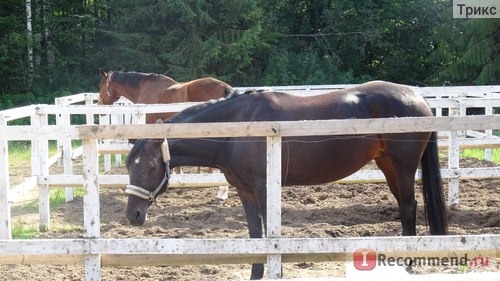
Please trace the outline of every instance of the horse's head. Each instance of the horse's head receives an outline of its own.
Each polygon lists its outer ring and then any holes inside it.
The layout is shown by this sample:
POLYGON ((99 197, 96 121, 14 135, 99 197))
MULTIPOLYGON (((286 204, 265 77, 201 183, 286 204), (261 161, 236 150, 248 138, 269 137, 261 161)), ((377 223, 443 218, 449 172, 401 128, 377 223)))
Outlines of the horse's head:
POLYGON ((101 69, 100 70, 101 78, 98 102, 99 105, 110 105, 117 101, 120 97, 116 95, 113 89, 112 84, 113 71, 107 72, 106 72, 101 69))
POLYGON ((144 224, 149 206, 153 203, 159 194, 165 192, 170 176, 170 170, 169 166, 170 158, 169 150, 167 140, 141 140, 137 141, 132 149, 129 153, 126 165, 129 175, 129 184, 126 189, 126 193, 129 194, 126 211, 126 215, 132 225, 140 225, 144 224))

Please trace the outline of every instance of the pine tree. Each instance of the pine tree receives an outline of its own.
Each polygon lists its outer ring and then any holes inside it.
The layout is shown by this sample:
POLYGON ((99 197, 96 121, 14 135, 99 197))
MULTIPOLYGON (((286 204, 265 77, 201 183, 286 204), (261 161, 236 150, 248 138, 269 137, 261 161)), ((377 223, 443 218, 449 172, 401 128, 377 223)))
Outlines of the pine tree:
POLYGON ((479 85, 500 83, 500 19, 478 19, 460 20, 454 19, 447 28, 444 36, 442 33, 436 44, 438 48, 432 59, 437 60, 437 58, 441 59, 441 69, 434 77, 434 83, 438 84, 467 85, 475 84, 479 85))
POLYGON ((99 55, 108 67, 149 72, 164 73, 179 81, 189 80, 209 75, 218 77, 229 82, 238 83, 245 79, 243 69, 251 65, 254 52, 264 44, 259 39, 262 32, 261 23, 262 12, 257 4, 258 0, 231 0, 215 1, 193 0, 178 0, 160 1, 144 0, 139 7, 136 1, 126 0, 115 0, 109 2, 109 25, 105 26, 106 31, 99 35, 101 41, 107 41, 99 55))

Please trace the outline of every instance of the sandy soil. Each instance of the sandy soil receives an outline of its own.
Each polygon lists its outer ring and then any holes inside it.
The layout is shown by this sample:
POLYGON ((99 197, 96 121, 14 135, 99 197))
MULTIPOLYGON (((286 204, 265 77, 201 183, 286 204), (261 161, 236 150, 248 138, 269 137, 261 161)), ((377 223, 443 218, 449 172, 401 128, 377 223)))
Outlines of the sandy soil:
MULTIPOLYGON (((283 210, 283 237, 354 237, 400 235, 401 231, 396 203, 385 184, 332 184, 325 185, 285 187, 282 194, 283 210)), ((164 194, 150 209, 147 223, 141 227, 130 226, 124 215, 126 197, 122 189, 109 189, 101 189, 101 237, 106 238, 148 237, 168 238, 247 237, 246 223, 241 205, 234 189, 230 188, 229 199, 221 204, 214 198, 218 188, 196 188, 172 189, 168 194, 164 194)), ((460 192, 461 206, 449 213, 451 234, 500 234, 500 179, 486 179, 478 181, 461 181, 460 192)), ((102 280, 246 280, 250 275, 250 266, 246 264, 234 265, 215 265, 102 268, 102 280)), ((83 266, 0 265, 0 280, 84 280, 83 266)), ((82 198, 77 198, 51 212, 52 229, 48 232, 40 234, 38 238, 68 238, 83 237, 82 198)), ((345 265, 340 262, 304 262, 284 264, 284 278, 345 276, 345 265)), ((14 225, 37 227, 36 211, 14 206, 12 211, 14 225)), ((418 185, 417 193, 419 205, 417 217, 418 235, 428 234, 422 207, 421 191, 418 185)), ((468 159, 462 159, 461 166, 475 167, 493 165, 487 162, 468 159)), ((433 271, 459 273, 463 268, 414 269, 417 274, 423 271, 433 271)), ((498 258, 487 270, 500 272, 498 258)), ((125 173, 122 168, 113 170, 113 173, 125 173)))

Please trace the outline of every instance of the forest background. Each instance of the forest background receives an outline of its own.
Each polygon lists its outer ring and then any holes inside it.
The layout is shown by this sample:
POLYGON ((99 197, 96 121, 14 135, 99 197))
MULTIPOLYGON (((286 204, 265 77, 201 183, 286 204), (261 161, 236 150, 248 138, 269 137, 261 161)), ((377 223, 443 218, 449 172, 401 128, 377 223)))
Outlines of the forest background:
POLYGON ((377 79, 419 86, 468 85, 500 84, 500 19, 454 19, 452 15, 452 0, 318 0, 314 1, 288 0, 94 0, 1 0, 0 5, 0 109, 36 103, 53 103, 53 98, 81 92, 97 92, 99 84, 99 69, 149 72, 165 74, 178 81, 185 81, 206 76, 213 76, 235 86, 256 86, 359 83, 377 79))

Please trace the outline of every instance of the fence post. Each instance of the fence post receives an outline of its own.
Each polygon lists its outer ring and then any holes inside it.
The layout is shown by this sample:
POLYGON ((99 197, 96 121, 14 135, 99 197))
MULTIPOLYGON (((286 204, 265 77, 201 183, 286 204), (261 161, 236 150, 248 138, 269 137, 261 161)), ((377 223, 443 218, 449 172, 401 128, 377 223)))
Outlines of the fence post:
MULTIPOLYGON (((449 181, 448 198, 448 205, 453 208, 458 207, 459 203, 459 180, 460 172, 459 168, 460 152, 460 138, 461 132, 457 131, 449 131, 448 156, 448 168, 451 173, 449 181)), ((450 97, 450 99, 455 99, 457 106, 449 108, 449 116, 460 116, 465 109, 461 109, 460 106, 459 96, 455 95, 450 97)))
MULTIPOLYGON (((124 115, 122 114, 113 114, 111 115, 110 116, 110 124, 116 124, 121 125, 125 124, 124 121, 124 115)), ((121 154, 114 154, 115 158, 115 165, 117 166, 121 164, 121 154)), ((112 140, 112 143, 116 143, 121 141, 120 140, 115 138, 115 139, 112 140)), ((111 167, 110 168, 111 170, 111 167)))
MULTIPOLYGON (((49 174, 48 157, 48 139, 34 139, 32 142, 32 176, 41 176, 49 174)), ((38 184, 39 198, 39 230, 42 232, 48 231, 50 227, 50 215, 49 186, 46 184, 38 184)), ((35 127, 48 126, 48 118, 47 114, 36 114, 31 117, 31 125, 35 127)))
MULTIPOLYGON (((108 172, 111 171, 111 155, 109 154, 105 154, 103 155, 104 163, 104 172, 108 172)), ((99 116, 99 124, 102 125, 110 125, 110 115, 106 114, 106 115, 102 116, 104 115, 99 116)), ((104 139, 100 141, 102 142, 100 143, 106 144, 110 144, 112 140, 108 139, 104 139)))
MULTIPOLYGON (((8 141, 0 138, 0 239, 11 239, 11 216, 9 198, 9 194, 10 180, 9 178, 8 141)), ((4 115, 0 113, 0 126, 7 126, 7 122, 4 115)))
MULTIPOLYGON (((266 152, 267 164, 266 170, 267 210, 267 229, 266 238, 281 238, 281 158, 282 152, 281 136, 274 136, 272 137, 267 137, 267 147, 266 152)), ((268 279, 280 279, 282 271, 281 264, 281 254, 273 254, 271 255, 267 255, 267 265, 268 279)), ((279 249, 280 245, 274 245, 279 249)))
MULTIPOLYGON (((490 148, 486 148, 484 151, 484 156, 485 160, 490 161, 492 161, 493 157, 493 150, 490 148)), ((493 108, 492 106, 489 106, 485 107, 485 115, 493 115, 493 108)), ((493 130, 489 129, 491 130, 485 130, 485 137, 488 138, 492 138, 493 134, 493 130)))
MULTIPOLYGON (((73 175, 73 165, 71 157, 72 151, 71 139, 67 138, 57 140, 58 145, 58 149, 61 153, 61 157, 63 166, 63 173, 66 175, 73 175)), ((66 125, 70 125, 70 115, 63 109, 62 112, 56 115, 56 124, 64 126, 66 125)), ((74 199, 74 187, 65 187, 65 201, 68 202, 74 199)), ((56 105, 60 105, 61 108, 66 106, 70 103, 66 99, 62 98, 56 98, 55 101, 56 105)))
MULTIPOLYGON (((98 177, 98 154, 97 139, 83 139, 83 172, 85 193, 83 198, 84 204, 84 238, 89 239, 96 239, 100 238, 100 209, 98 177)), ((85 256, 85 280, 101 280, 101 258, 99 254, 90 254, 85 256)))

